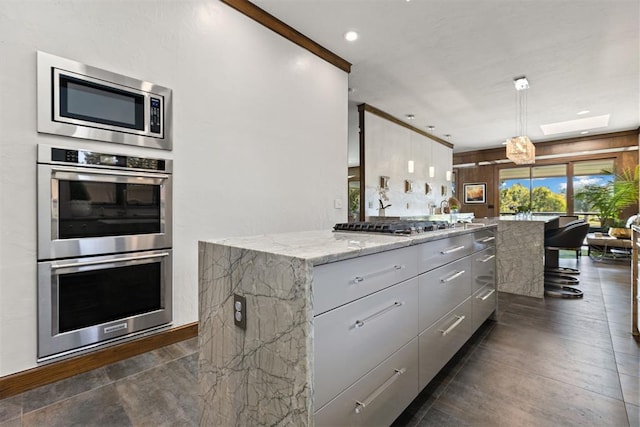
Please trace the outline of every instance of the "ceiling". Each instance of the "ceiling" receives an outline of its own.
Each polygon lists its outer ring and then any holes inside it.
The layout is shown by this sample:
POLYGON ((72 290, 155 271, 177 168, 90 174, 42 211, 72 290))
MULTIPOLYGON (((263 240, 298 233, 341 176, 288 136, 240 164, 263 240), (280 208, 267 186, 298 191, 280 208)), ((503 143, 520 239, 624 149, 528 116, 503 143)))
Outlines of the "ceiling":
POLYGON ((526 134, 535 142, 583 136, 579 131, 568 131, 544 136, 540 126, 553 123, 609 115, 608 125, 588 130, 591 135, 640 128, 640 2, 636 0, 277 0, 251 0, 257 5, 305 35, 353 64, 349 80, 349 102, 369 104, 426 131, 429 125, 435 126, 433 134, 454 144, 455 152, 497 147, 516 133, 516 92, 513 82, 515 77, 526 75, 530 85, 527 95, 526 134), (350 30, 358 31, 360 38, 354 42, 347 42, 343 35, 350 30), (414 114, 415 120, 406 119, 407 114, 414 114), (586 109, 589 113, 576 115, 586 109))

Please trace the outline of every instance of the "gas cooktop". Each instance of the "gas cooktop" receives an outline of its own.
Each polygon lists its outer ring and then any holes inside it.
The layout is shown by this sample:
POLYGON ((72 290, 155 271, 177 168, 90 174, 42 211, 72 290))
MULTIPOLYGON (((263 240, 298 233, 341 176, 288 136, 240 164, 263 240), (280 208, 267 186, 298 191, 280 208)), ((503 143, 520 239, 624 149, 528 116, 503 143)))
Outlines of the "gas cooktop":
POLYGON ((401 220, 395 220, 393 221, 367 221, 357 222, 339 223, 334 226, 334 231, 363 232, 383 233, 401 235, 410 235, 423 233, 443 229, 449 228, 449 223, 445 221, 423 221, 401 220))

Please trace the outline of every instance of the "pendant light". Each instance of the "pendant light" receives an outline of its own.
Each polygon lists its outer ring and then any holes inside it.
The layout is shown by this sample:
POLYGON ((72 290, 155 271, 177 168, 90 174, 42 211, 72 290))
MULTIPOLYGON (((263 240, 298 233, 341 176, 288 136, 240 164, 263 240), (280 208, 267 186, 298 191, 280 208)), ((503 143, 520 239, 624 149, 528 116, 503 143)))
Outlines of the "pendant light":
POLYGON ((514 79, 514 83, 516 90, 516 132, 518 136, 508 139, 506 143, 506 156, 516 164, 531 164, 535 163, 535 147, 526 134, 527 97, 527 91, 529 87, 528 80, 524 76, 514 79))

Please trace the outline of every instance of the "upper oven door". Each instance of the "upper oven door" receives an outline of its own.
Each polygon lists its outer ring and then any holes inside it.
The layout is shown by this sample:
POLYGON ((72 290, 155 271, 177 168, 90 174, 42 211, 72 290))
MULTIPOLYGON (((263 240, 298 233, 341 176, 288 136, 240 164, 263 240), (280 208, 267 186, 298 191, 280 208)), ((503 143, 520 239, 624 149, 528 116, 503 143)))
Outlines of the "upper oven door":
POLYGON ((43 260, 155 249, 172 247, 172 201, 172 179, 170 174, 122 171, 43 164, 38 164, 38 259, 43 260))

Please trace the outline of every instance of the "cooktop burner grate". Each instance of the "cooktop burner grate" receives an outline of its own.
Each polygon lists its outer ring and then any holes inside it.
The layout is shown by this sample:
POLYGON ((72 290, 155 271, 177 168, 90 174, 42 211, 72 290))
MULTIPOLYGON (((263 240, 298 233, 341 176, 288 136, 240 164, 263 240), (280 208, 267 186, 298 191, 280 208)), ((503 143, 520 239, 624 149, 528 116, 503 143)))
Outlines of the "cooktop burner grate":
POLYGON ((433 231, 441 229, 445 229, 449 227, 449 223, 445 221, 422 221, 401 220, 397 221, 389 221, 381 222, 365 221, 359 222, 339 223, 334 226, 334 231, 369 232, 377 233, 398 234, 407 235, 416 234, 433 231))

